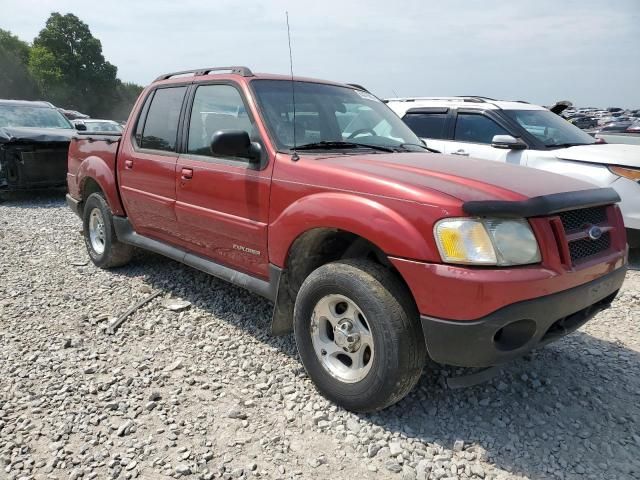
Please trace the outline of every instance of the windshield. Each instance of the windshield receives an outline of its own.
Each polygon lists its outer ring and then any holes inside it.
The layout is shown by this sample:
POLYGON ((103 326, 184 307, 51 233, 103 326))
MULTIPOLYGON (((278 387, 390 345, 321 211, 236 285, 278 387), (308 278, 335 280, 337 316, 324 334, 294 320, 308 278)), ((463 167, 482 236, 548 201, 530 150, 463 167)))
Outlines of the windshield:
POLYGON ((504 113, 519 124, 531 134, 544 143, 545 146, 550 148, 563 146, 595 144, 595 139, 578 128, 552 112, 547 110, 504 110, 504 113))
POLYGON ((96 132, 108 132, 121 133, 123 129, 121 126, 115 123, 107 122, 95 122, 85 121, 84 123, 87 128, 87 131, 96 132))
POLYGON ((19 127, 42 128, 51 128, 70 129, 73 127, 66 118, 59 112, 53 108, 9 105, 0 105, 0 127, 19 127))
MULTIPOLYGON (((350 142, 353 147, 370 145, 374 147, 403 147, 407 145, 423 145, 418 137, 381 101, 369 93, 351 88, 310 82, 295 81, 295 143, 297 147, 324 142, 350 142)), ((292 96, 292 82, 283 80, 255 80, 250 83, 254 90, 266 124, 279 149, 291 149, 294 145, 294 120, 292 96)), ((323 145, 318 145, 318 149, 323 149, 323 145)))

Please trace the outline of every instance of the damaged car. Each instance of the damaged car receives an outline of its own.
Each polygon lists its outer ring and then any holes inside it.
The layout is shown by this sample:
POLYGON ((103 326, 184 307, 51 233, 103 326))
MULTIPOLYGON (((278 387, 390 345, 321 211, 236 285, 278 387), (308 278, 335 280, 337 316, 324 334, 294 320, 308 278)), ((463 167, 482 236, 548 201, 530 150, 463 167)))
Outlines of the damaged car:
POLYGON ((16 190, 64 186, 66 182, 67 155, 70 139, 76 132, 72 125, 57 109, 47 102, 8 100, 0 100, 0 191, 16 190))

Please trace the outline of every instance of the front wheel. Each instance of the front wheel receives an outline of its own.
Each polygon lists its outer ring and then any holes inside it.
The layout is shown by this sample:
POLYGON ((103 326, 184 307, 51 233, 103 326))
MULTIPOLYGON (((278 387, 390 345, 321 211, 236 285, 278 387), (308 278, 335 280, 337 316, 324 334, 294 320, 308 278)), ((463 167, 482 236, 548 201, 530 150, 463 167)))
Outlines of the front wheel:
POLYGON ((626 229, 627 237, 628 244, 630 249, 636 249, 640 250, 640 229, 626 229))
POLYGON ((133 254, 133 247, 118 240, 113 225, 113 216, 106 201, 101 193, 93 193, 88 198, 83 209, 83 234, 88 253, 93 263, 98 267, 107 268, 122 266, 129 262, 133 254))
POLYGON ((398 402, 414 387, 420 377, 425 360, 425 346, 415 304, 401 281, 392 271, 368 260, 346 260, 327 264, 312 272, 302 285, 296 299, 294 314, 294 327, 296 342, 304 367, 320 392, 330 400, 350 410, 362 412, 379 410, 398 402))

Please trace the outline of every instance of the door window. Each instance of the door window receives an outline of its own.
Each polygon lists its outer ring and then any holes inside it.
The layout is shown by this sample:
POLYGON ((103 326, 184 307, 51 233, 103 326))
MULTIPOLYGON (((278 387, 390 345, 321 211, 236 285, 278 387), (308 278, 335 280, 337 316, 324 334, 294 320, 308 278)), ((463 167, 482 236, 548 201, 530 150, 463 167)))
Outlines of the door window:
POLYGON ((507 131, 491 119, 481 114, 459 113, 457 116, 454 139, 458 141, 486 144, 491 144, 492 140, 495 135, 510 135, 507 131))
POLYGON ((192 109, 189 127, 188 153, 199 155, 212 156, 210 145, 213 134, 221 130, 241 130, 253 135, 253 124, 249 116, 239 91, 231 85, 204 85, 197 88, 192 109))
POLYGON ((183 85, 183 87, 178 87, 157 89, 154 94, 143 128, 140 143, 140 148, 176 152, 177 132, 181 107, 186 89, 183 85))
POLYGON ((445 128, 447 117, 447 113, 407 113, 403 118, 403 120, 415 134, 422 138, 434 139, 446 139, 446 132, 445 128))

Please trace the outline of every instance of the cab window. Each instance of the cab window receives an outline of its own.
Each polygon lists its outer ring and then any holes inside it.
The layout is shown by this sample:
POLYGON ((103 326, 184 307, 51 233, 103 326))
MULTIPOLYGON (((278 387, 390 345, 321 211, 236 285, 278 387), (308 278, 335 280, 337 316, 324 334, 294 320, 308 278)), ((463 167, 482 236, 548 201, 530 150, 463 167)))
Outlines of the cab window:
POLYGON ((197 88, 195 95, 189 123, 188 153, 197 155, 212 156, 210 145, 213 134, 222 130, 240 130, 248 132, 251 137, 254 133, 253 123, 249 116, 239 91, 231 85, 202 85, 197 88))
POLYGON ((403 118, 403 120, 418 137, 430 139, 446 139, 446 124, 448 113, 407 113, 403 118))
POLYGON ((481 114, 463 113, 459 113, 457 116, 454 139, 457 141, 487 144, 491 144, 492 140, 495 135, 510 135, 507 131, 491 119, 481 114))
POLYGON ((186 89, 183 85, 182 87, 162 88, 156 90, 150 105, 144 124, 139 142, 140 147, 146 149, 175 152, 177 140, 177 132, 181 107, 186 89))

